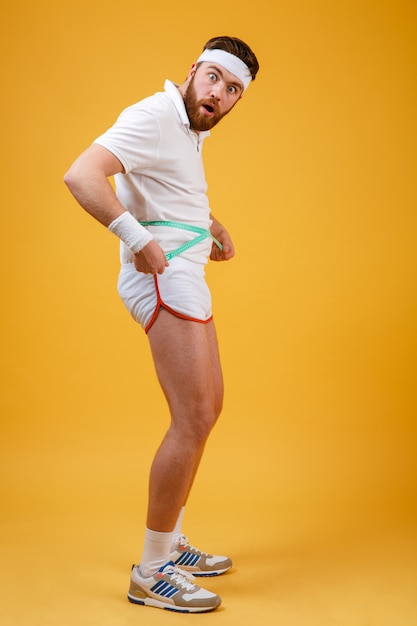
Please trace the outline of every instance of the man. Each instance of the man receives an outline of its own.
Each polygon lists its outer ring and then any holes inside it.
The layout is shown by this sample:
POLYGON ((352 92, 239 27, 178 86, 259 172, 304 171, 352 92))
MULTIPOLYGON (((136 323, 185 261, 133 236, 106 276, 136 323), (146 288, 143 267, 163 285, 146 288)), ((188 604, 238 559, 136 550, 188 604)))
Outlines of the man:
POLYGON ((223 396, 223 383, 209 290, 205 281, 204 269, 209 257, 217 261, 228 260, 234 256, 233 243, 227 231, 210 213, 201 154, 202 142, 212 128, 233 108, 256 75, 260 65, 248 44, 234 37, 215 37, 208 42, 181 86, 166 80, 165 91, 147 98, 123 111, 114 125, 95 141, 73 164, 65 176, 65 183, 84 209, 120 238, 121 262, 118 290, 128 310, 147 333, 157 374, 170 410, 171 424, 155 456, 150 472, 148 510, 141 564, 133 567, 128 597, 131 602, 183 612, 203 612, 218 608, 220 597, 194 584, 194 576, 213 576, 226 572, 233 565, 228 557, 207 554, 190 545, 181 531, 184 508, 209 434, 220 414, 223 396), (108 180, 113 175, 115 179, 116 194, 108 180))

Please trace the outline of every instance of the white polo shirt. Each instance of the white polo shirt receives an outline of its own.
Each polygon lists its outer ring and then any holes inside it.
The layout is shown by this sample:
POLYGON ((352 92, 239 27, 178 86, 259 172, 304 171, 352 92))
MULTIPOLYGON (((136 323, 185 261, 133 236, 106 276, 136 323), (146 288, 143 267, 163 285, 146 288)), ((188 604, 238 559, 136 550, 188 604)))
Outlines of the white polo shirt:
MULTIPOLYGON (((202 158, 202 144, 209 131, 197 133, 191 130, 181 93, 173 82, 166 80, 164 87, 165 91, 157 93, 125 109, 112 127, 94 141, 109 150, 120 160, 126 173, 115 175, 116 193, 122 205, 140 221, 153 221, 157 220, 182 222, 207 229, 211 224, 206 182, 202 158)), ((168 227, 152 227, 148 229, 166 253, 195 237, 193 233, 168 227)), ((206 263, 213 242, 208 239, 182 253, 183 257, 201 263, 206 263)), ((133 256, 127 247, 121 242, 121 259, 123 263, 132 262, 133 256)))

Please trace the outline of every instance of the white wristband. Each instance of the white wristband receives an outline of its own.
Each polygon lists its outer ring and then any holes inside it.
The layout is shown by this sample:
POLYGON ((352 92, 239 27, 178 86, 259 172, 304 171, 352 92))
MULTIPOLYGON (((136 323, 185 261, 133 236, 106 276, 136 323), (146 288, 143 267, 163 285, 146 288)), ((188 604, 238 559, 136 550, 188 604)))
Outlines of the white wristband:
POLYGON ((133 254, 137 253, 154 238, 152 236, 127 210, 109 224, 108 229, 113 233, 120 238, 133 254))

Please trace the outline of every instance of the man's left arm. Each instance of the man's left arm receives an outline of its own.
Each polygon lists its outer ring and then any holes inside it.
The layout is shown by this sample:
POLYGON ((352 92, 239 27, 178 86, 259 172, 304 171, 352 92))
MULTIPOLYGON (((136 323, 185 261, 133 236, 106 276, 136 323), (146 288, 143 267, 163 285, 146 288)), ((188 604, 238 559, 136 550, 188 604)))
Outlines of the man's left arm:
POLYGON ((212 250, 210 255, 210 259, 216 261, 223 261, 231 259, 235 254, 233 242, 228 232, 213 215, 209 215, 212 221, 210 231, 215 238, 222 244, 222 250, 213 241, 212 250))

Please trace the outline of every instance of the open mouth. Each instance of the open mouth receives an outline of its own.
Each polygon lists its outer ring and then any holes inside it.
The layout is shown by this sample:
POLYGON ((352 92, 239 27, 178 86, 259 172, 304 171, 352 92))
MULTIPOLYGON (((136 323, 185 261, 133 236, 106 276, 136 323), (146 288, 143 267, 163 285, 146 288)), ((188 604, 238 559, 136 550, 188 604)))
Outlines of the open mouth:
POLYGON ((203 104, 203 108, 210 114, 213 114, 215 112, 215 108, 209 104, 203 104))

